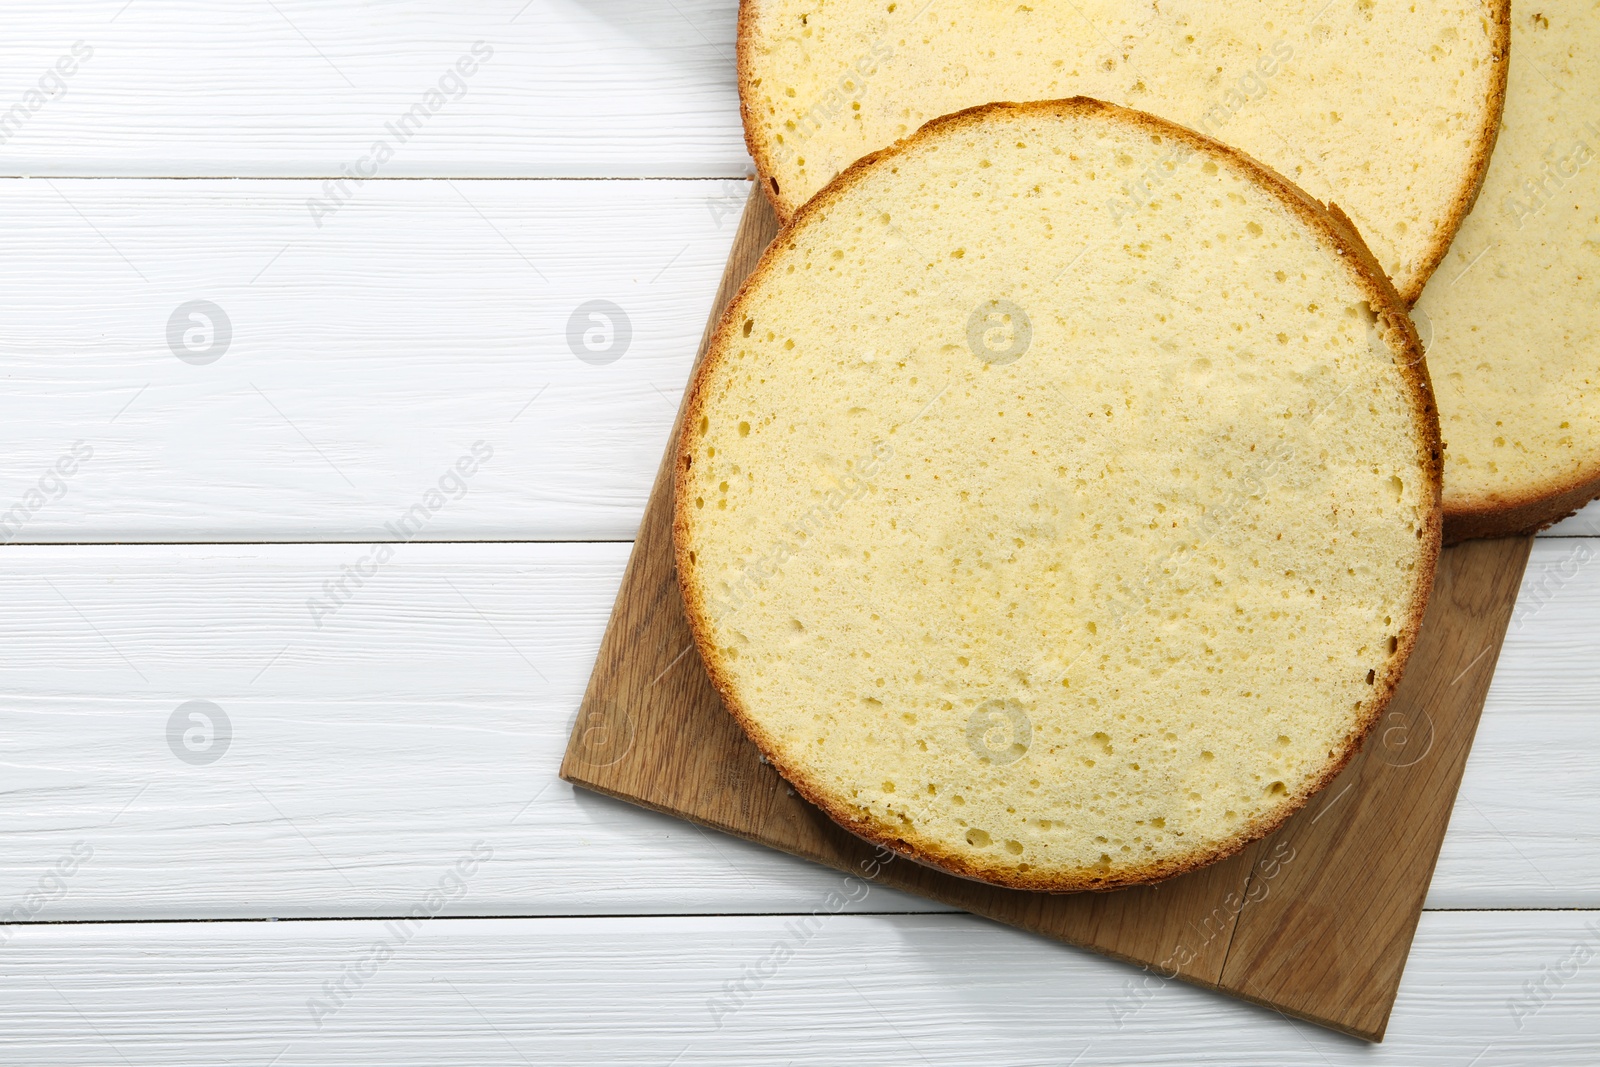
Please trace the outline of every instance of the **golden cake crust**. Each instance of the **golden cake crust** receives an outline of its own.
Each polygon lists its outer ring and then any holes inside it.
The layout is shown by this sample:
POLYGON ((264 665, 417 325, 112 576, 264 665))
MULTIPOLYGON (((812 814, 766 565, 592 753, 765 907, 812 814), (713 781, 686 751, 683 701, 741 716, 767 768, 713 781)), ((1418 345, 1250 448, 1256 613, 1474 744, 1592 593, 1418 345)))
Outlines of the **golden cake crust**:
POLYGON ((1534 486, 1517 496, 1493 493, 1454 504, 1445 516, 1444 544, 1451 545, 1469 540, 1531 535, 1569 517, 1600 496, 1600 471, 1572 478, 1534 486))

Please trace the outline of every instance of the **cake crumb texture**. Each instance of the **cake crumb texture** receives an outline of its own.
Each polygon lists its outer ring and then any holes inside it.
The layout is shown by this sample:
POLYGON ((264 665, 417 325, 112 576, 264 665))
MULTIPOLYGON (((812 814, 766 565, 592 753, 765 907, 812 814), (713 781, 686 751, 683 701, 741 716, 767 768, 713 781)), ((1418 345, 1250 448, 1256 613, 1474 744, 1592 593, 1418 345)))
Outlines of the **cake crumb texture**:
POLYGON ((699 649, 728 707, 786 779, 852 831, 955 873, 1034 890, 1105 888, 1162 878, 1229 854, 1300 807, 1351 757, 1398 681, 1429 591, 1439 543, 1439 440, 1421 351, 1399 298, 1349 226, 1248 158, 1164 121, 1093 100, 973 108, 853 166, 782 231, 722 320, 694 383, 679 444, 674 535, 680 578, 699 649), (1130 174, 1159 167, 1159 193, 1119 220, 1104 205, 1130 174))
POLYGON ((1556 521, 1600 495, 1600 7, 1586 0, 1561 0, 1514 10, 1512 63, 1504 126, 1481 196, 1445 262, 1416 307, 1439 400, 1442 435, 1446 441, 1445 502, 1447 540, 1526 533, 1556 521))
MULTIPOLYGON (((1023 101, 1087 95, 1157 114, 1235 146, 1276 169, 1321 201, 1338 201, 1349 214, 1404 298, 1412 302, 1443 255, 1481 180, 1494 142, 1505 85, 1508 0, 1350 0, 1238 0, 1234 2, 1095 0, 1065 2, 826 0, 742 0, 739 38, 740 89, 747 142, 781 218, 787 216, 855 159, 907 136, 934 117, 991 101, 1023 101)), ((1105 195, 1138 204, 1145 194, 1138 174, 1125 174, 1105 195)))

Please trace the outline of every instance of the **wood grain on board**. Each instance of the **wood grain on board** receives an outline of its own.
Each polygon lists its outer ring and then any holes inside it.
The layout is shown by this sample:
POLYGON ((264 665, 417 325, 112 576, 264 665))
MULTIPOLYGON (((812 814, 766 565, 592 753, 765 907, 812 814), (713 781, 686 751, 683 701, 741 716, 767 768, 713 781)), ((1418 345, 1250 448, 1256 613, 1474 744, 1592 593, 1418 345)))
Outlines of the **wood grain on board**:
MULTIPOLYGON (((1531 545, 1531 537, 1472 543, 1445 551, 1437 584, 1408 673, 1364 751, 1337 780, 1278 832, 1225 861, 1157 885, 1105 893, 1056 895, 1001 889, 886 856, 838 827, 788 788, 722 707, 693 646, 671 561, 671 448, 661 466, 561 769, 567 781, 1144 967, 1148 973, 1215 988, 1369 1040, 1381 1041, 1531 545)), ((753 196, 740 226, 701 346, 701 356, 718 317, 777 230, 766 199, 753 196)))

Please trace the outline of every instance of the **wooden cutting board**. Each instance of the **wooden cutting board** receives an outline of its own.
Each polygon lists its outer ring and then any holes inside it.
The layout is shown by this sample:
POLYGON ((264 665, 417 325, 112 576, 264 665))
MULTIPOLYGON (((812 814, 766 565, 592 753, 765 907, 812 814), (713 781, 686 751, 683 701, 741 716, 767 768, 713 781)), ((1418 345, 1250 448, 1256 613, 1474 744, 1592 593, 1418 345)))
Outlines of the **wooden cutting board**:
MULTIPOLYGON (((1531 545, 1531 538, 1473 542, 1444 551, 1420 639, 1398 692, 1360 757, 1279 831, 1224 862, 1153 886, 1109 892, 1056 895, 1009 890, 965 880, 883 853, 847 833, 789 789, 725 711, 694 649, 676 580, 671 549, 671 465, 663 460, 560 772, 569 782, 1140 966, 1147 972, 1112 1005, 1118 1013, 1137 1011, 1161 980, 1173 977, 1228 993, 1374 1042, 1382 1039, 1531 545)), ((778 229, 765 197, 753 196, 745 211, 700 349, 702 355, 715 322, 778 229)))

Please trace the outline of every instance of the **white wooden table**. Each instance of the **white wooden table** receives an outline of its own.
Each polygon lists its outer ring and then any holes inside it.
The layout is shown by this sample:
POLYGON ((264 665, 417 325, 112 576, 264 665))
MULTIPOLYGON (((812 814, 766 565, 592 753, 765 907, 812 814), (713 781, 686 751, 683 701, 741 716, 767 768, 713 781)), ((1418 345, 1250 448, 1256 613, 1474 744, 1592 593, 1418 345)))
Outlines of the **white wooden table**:
POLYGON ((1539 539, 1384 1046, 1375 1048, 917 900, 876 889, 797 942, 791 917, 822 907, 841 876, 570 788, 554 775, 748 187, 732 72, 734 0, 8 0, 0 10, 0 923, 0 1019, 0 1062, 8 1064, 1113 1064, 1594 1064, 1600 1061, 1600 781, 1600 510, 1591 509, 1539 539), (598 299, 623 309, 606 331, 568 341, 573 312, 598 299))

